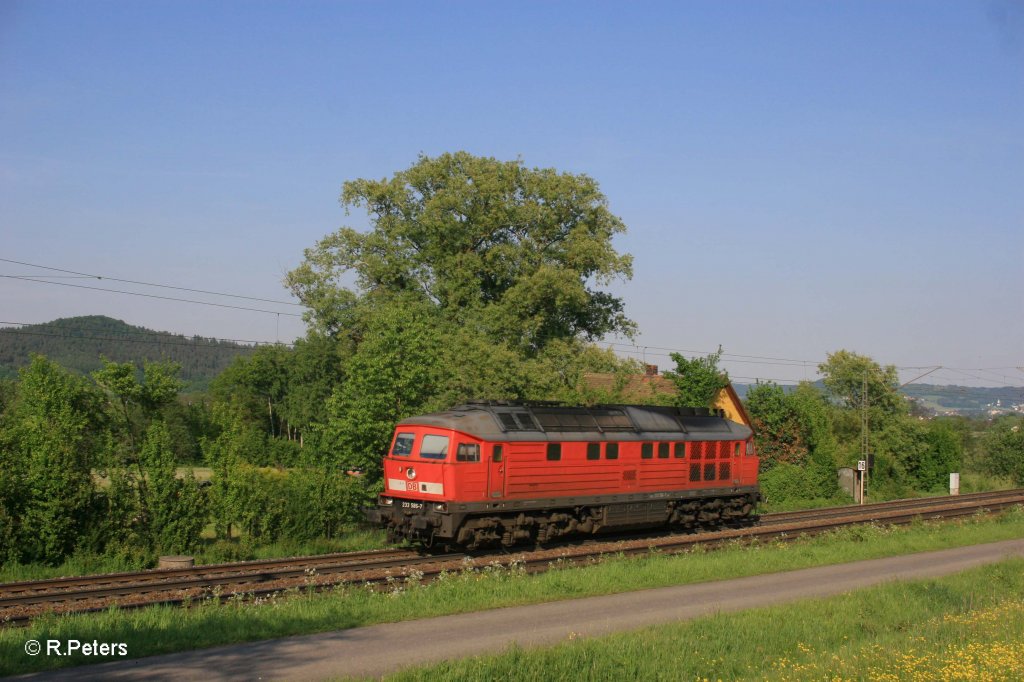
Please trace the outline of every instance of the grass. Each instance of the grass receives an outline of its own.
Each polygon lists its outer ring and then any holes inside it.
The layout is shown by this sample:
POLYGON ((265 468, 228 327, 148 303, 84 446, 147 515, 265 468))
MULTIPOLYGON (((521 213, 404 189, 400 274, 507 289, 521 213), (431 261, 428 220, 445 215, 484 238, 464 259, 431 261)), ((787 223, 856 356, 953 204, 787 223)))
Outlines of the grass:
POLYGON ((253 602, 204 603, 187 610, 159 607, 124 612, 113 609, 100 614, 44 618, 25 629, 0 630, 0 674, 98 662, 103 659, 29 657, 21 651, 26 639, 84 639, 127 643, 132 657, 232 643, 524 604, 723 579, 1024 537, 1024 510, 1018 508, 995 518, 978 516, 943 524, 922 522, 902 527, 857 526, 814 537, 761 545, 735 545, 710 552, 702 549, 680 556, 653 554, 637 557, 616 557, 595 565, 526 576, 521 570, 492 568, 454 573, 423 587, 414 579, 395 578, 387 592, 377 592, 358 585, 347 585, 316 596, 299 591, 253 602))
POLYGON ((553 647, 525 650, 515 647, 503 653, 460 660, 407 670, 386 678, 392 682, 464 680, 554 681, 567 680, 870 680, 880 682, 907 680, 1024 680, 1024 560, 1013 559, 941 579, 887 584, 839 596, 704 618, 587 640, 567 641, 553 647))

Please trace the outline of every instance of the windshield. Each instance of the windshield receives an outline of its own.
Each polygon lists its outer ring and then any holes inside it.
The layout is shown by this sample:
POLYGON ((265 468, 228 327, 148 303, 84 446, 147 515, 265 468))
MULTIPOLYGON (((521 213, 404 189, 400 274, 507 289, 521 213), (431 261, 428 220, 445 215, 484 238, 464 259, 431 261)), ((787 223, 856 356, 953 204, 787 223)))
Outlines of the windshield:
POLYGON ((411 455, 415 436, 413 433, 400 433, 397 434, 391 454, 398 456, 407 456, 411 455))
POLYGON ((447 436, 428 434, 423 437, 420 449, 420 455, 423 458, 438 459, 444 459, 447 454, 449 446, 449 437, 447 436))

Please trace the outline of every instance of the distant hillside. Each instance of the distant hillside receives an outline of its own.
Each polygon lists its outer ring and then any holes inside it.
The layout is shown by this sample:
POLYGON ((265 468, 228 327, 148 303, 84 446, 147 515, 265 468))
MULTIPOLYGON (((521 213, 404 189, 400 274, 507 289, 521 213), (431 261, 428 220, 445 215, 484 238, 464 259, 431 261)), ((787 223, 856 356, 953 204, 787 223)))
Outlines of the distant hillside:
POLYGON ((928 410, 940 414, 953 413, 969 415, 993 414, 1024 411, 1024 387, 969 387, 953 385, 912 384, 900 389, 903 393, 915 399, 928 410))
POLYGON ((103 358, 119 362, 172 361, 182 365, 180 376, 188 384, 187 390, 198 391, 205 390, 212 379, 237 356, 252 351, 252 346, 198 337, 190 337, 146 329, 104 316, 85 316, 72 318, 64 318, 43 324, 0 329, 0 378, 16 377, 17 369, 29 363, 32 353, 41 354, 75 372, 86 374, 100 368, 103 358))
MULTIPOLYGON (((954 385, 937 385, 920 383, 907 385, 899 389, 900 393, 916 401, 925 412, 940 415, 957 414, 967 416, 991 415, 1024 412, 1024 387, 969 387, 954 385)), ((744 400, 748 391, 753 385, 736 383, 734 387, 744 400)), ((819 380, 813 384, 823 391, 823 383, 819 380)), ((788 391, 795 387, 786 385, 782 388, 788 391)))

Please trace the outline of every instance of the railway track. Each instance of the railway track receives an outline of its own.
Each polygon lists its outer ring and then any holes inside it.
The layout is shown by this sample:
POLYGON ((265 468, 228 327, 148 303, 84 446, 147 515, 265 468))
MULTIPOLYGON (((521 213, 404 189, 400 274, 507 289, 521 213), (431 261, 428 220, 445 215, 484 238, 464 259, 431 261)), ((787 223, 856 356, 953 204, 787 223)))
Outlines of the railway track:
POLYGON ((799 521, 833 518, 849 515, 851 511, 856 512, 858 516, 871 516, 876 512, 887 512, 897 510, 925 510, 936 505, 938 501, 958 501, 975 505, 982 505, 986 502, 1000 502, 1008 496, 1020 495, 1024 496, 1024 489, 1018 490, 984 492, 934 498, 916 498, 868 504, 775 513, 761 516, 759 523, 763 525, 770 525, 799 521))
POLYGON ((156 604, 188 604, 212 598, 254 598, 297 589, 317 590, 352 582, 379 584, 412 575, 416 580, 429 580, 444 572, 515 562, 529 573, 547 570, 554 561, 586 563, 610 554, 636 555, 654 550, 666 553, 684 552, 699 544, 706 547, 741 540, 788 539, 825 532, 841 526, 869 522, 900 524, 919 519, 934 519, 970 515, 982 510, 995 511, 1024 503, 1024 489, 947 497, 906 500, 765 515, 753 526, 700 533, 650 535, 605 539, 535 551, 425 555, 409 550, 381 550, 122 573, 0 584, 0 624, 23 625, 44 612, 74 613, 108 609, 112 604, 127 609, 156 604))

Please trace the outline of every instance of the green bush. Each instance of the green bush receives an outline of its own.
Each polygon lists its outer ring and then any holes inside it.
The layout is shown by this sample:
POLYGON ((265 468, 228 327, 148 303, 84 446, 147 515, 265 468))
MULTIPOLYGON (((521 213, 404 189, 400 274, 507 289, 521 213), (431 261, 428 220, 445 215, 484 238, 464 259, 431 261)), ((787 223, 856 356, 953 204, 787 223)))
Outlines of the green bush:
POLYGON ((17 395, 0 424, 0 506, 4 511, 4 534, 15 539, 13 546, 8 543, 6 555, 23 561, 57 564, 76 550, 83 532, 93 520, 89 513, 93 494, 92 470, 99 447, 99 426, 102 420, 98 395, 86 382, 40 356, 35 356, 30 365, 20 371, 17 395))
POLYGON ((765 504, 773 509, 798 506, 818 500, 834 498, 837 491, 834 469, 830 469, 828 483, 824 481, 818 467, 802 466, 782 462, 760 475, 760 485, 765 504))

